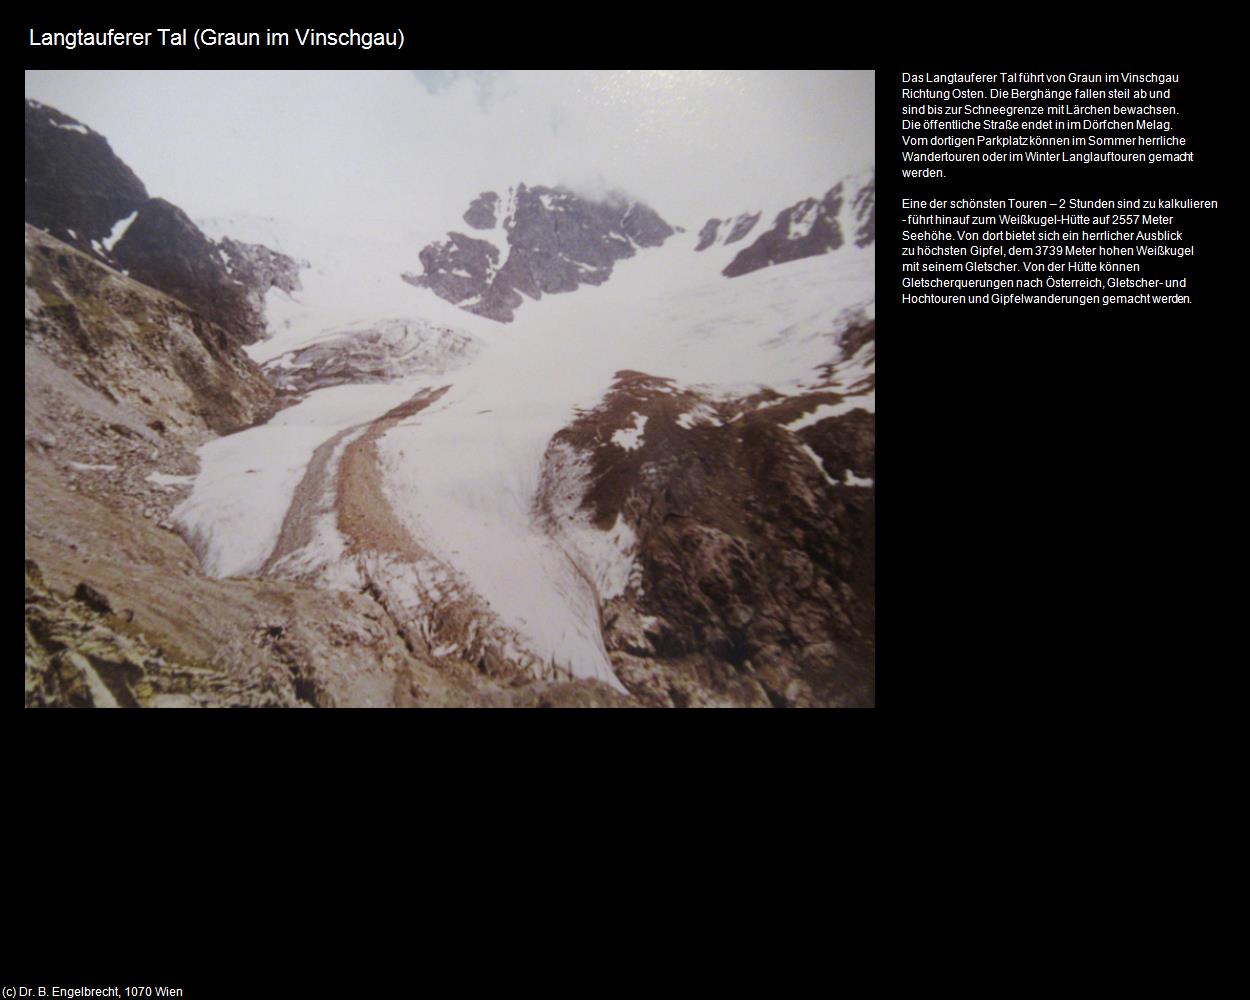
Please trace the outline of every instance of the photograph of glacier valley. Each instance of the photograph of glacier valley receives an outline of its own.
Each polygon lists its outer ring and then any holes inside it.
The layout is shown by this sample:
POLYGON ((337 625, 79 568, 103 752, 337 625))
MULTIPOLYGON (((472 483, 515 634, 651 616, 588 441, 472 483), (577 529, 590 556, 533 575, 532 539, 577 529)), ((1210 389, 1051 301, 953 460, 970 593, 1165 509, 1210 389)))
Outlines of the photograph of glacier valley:
POLYGON ((25 78, 25 701, 27 707, 869 708, 875 705, 875 298, 874 73, 828 71, 457 71, 353 72, 27 71, 25 78))

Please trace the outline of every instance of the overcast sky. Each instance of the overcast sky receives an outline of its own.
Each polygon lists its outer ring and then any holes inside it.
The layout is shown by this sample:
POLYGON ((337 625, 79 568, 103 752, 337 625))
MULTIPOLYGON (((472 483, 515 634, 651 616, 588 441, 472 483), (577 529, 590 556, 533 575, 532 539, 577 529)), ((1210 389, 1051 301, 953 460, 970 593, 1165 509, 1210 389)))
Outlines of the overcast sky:
POLYGON ((357 72, 27 71, 25 95, 52 105, 105 135, 154 196, 165 197, 196 218, 244 213, 319 221, 346 233, 362 227, 433 238, 450 227, 464 229, 458 218, 476 193, 515 184, 565 184, 588 191, 615 186, 647 202, 671 223, 697 228, 706 218, 759 208, 772 212, 805 196, 822 194, 841 176, 873 166, 874 73, 821 71, 431 71, 357 72))

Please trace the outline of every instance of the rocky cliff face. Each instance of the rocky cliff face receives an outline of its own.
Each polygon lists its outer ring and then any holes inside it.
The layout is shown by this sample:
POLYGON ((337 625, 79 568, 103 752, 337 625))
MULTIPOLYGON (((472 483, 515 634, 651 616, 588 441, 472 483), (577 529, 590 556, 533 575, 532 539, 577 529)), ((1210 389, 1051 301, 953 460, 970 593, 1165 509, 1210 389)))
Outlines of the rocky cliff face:
POLYGON ((138 210, 149 199, 145 187, 133 171, 114 154, 106 138, 70 117, 30 99, 25 101, 25 220, 88 253, 103 253, 102 241, 107 240, 117 222, 138 210))
POLYGON ((638 248, 661 245, 675 231, 648 206, 617 194, 595 202, 564 188, 532 187, 521 184, 504 200, 492 191, 478 196, 465 214, 465 221, 478 230, 493 231, 491 240, 450 232, 448 240, 428 245, 419 255, 424 270, 421 275, 405 274, 404 279, 472 312, 508 323, 525 299, 572 291, 584 284, 599 285, 609 278, 615 261, 633 256, 638 248))
MULTIPOLYGON (((469 308, 471 304, 478 307, 469 311, 481 311, 482 304, 491 291, 500 260, 500 250, 493 242, 452 232, 446 241, 431 244, 422 249, 419 256, 425 273, 420 276, 405 274, 403 279, 419 287, 428 287, 443 299, 469 308)), ((507 295, 501 287, 499 295, 507 295)))
MULTIPOLYGON (((734 257, 721 273, 728 277, 735 277, 766 267, 833 251, 847 243, 849 237, 860 248, 875 241, 875 181, 867 180, 837 182, 821 199, 807 198, 779 212, 772 226, 734 257)), ((712 228, 707 242, 709 246, 715 239, 716 229, 712 228)), ((710 220, 703 232, 709 232, 708 227, 720 220, 710 220)))

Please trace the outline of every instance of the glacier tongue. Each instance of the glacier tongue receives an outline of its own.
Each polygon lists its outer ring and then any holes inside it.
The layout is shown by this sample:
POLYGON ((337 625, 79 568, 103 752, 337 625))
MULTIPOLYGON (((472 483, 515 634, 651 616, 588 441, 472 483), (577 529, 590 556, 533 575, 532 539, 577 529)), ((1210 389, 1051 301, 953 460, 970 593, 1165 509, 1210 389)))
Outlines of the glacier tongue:
POLYGON ((264 425, 208 441, 197 451, 201 467, 190 496, 174 511, 174 518, 190 541, 207 573, 216 576, 258 575, 275 546, 293 496, 317 448, 338 433, 377 418, 412 395, 425 380, 413 379, 385 385, 344 385, 317 390, 295 406, 282 411, 264 425))
MULTIPOLYGON (((418 546, 465 581, 536 660, 622 689, 608 661, 599 620, 600 600, 623 587, 633 571, 632 532, 622 523, 604 533, 581 521, 573 501, 562 525, 537 515, 536 503, 547 445, 578 409, 594 407, 620 370, 631 369, 698 386, 707 394, 740 395, 767 386, 783 394, 799 392, 818 366, 836 359, 835 335, 856 312, 872 306, 875 247, 852 247, 727 279, 718 272, 740 247, 716 246, 694 254, 696 234, 687 232, 618 263, 610 282, 533 304, 506 327, 463 312, 429 292, 400 283, 388 249, 327 246, 329 264, 319 262, 310 239, 285 246, 271 233, 267 244, 314 260, 303 297, 274 338, 249 349, 255 360, 269 360, 323 338, 333 327, 407 313, 472 334, 479 351, 467 364, 443 374, 409 371, 397 382, 318 389, 266 425, 211 442, 200 451, 202 470, 191 496, 176 514, 211 574, 259 574, 273 552, 294 495, 318 448, 345 431, 369 425, 421 391, 449 386, 440 398, 412 415, 389 420, 375 438, 381 489, 398 523, 418 546), (371 297, 375 283, 391 282, 380 299, 371 297), (353 284, 369 271, 364 289, 353 284)), ((285 565, 327 566, 343 558, 342 545, 322 540, 323 554, 312 561, 286 558, 285 565)), ((417 573, 416 564, 372 557, 388 574, 417 573)), ((325 571, 322 580, 331 585, 360 586, 358 576, 325 571)))

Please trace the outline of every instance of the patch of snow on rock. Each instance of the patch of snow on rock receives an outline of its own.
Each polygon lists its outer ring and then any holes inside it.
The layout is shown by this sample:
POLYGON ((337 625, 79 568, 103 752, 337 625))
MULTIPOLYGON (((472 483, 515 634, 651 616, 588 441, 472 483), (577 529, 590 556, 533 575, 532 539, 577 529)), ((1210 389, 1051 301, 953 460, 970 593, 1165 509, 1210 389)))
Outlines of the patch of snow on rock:
POLYGON ((822 473, 831 485, 841 485, 840 481, 830 476, 824 468, 823 459, 807 444, 800 442, 800 447, 822 473))
POLYGON ((147 475, 146 480, 158 485, 171 486, 188 486, 194 484, 197 476, 191 475, 175 475, 155 472, 147 475))
POLYGON ((110 233, 101 243, 106 251, 111 251, 116 243, 126 232, 138 214, 138 209, 126 217, 117 221, 114 225, 110 233))
POLYGON ((808 235, 817 217, 820 204, 814 201, 797 216, 797 218, 790 219, 787 238, 792 240, 802 238, 808 235))
POLYGON ((635 414, 635 420, 632 427, 621 429, 615 432, 612 437, 611 441, 626 450, 635 450, 641 446, 644 429, 648 419, 645 415, 635 414))
POLYGON ((683 428, 690 429, 696 426, 722 426, 722 422, 710 406, 700 403, 690 410, 680 415, 677 419, 677 424, 683 428))

